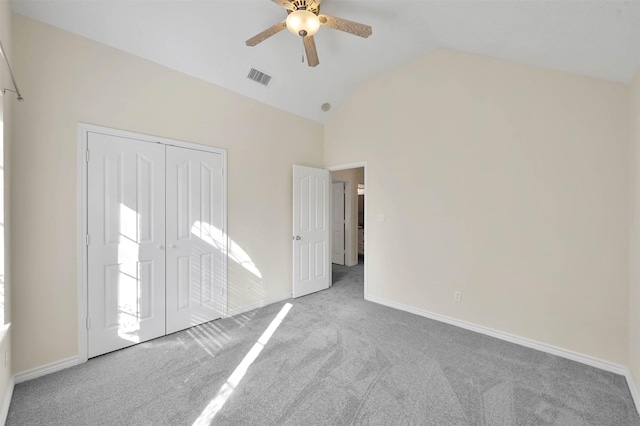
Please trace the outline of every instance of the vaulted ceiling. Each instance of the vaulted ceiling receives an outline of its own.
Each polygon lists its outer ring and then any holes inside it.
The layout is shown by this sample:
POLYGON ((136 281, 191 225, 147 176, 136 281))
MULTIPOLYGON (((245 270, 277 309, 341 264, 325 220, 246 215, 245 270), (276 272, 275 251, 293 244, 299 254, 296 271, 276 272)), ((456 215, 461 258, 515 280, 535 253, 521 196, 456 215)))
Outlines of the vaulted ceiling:
POLYGON ((447 48, 625 83, 629 83, 640 64, 640 0, 615 1, 566 0, 527 0, 365 1, 323 0, 320 12, 373 26, 373 35, 365 39, 324 27, 315 36, 320 63, 315 69, 301 62, 303 47, 301 39, 285 30, 254 47, 246 47, 245 40, 286 18, 286 10, 270 0, 89 0, 13 0, 14 11, 223 87, 286 111, 323 123, 360 83, 442 48, 447 48), (267 88, 246 78, 252 67, 273 76, 267 88), (322 112, 321 105, 327 102, 333 106, 329 112, 322 112))

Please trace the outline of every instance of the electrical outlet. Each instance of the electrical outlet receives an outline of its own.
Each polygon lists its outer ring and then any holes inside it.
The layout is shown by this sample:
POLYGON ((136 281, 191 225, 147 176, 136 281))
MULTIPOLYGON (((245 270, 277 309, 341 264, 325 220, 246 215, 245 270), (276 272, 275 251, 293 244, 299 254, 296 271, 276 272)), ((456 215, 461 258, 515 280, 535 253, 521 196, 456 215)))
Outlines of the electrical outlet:
POLYGON ((455 291, 454 294, 454 301, 459 303, 461 302, 461 298, 462 296, 460 291, 455 291))
POLYGON ((377 219, 376 217, 377 222, 384 222, 385 220, 385 215, 383 214, 377 214, 377 219))

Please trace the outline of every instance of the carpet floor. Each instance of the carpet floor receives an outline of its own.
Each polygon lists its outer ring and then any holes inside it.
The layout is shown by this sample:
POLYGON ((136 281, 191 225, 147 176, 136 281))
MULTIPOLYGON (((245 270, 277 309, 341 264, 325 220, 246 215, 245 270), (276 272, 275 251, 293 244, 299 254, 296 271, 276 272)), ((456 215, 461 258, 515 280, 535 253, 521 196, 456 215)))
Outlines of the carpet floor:
POLYGON ((640 420, 624 377, 531 349, 365 301, 363 297, 362 265, 351 268, 334 266, 334 285, 329 290, 262 308, 231 318, 216 321, 95 358, 84 364, 16 385, 6 425, 361 425, 598 425, 640 425, 640 420))

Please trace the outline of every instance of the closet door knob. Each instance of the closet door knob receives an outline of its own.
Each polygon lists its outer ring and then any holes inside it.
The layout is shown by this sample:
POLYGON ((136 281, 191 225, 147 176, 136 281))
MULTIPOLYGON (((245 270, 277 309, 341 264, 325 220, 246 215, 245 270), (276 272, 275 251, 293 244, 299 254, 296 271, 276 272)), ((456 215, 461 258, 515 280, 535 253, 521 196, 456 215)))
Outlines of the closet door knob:
POLYGON ((161 250, 163 249, 163 246, 161 245, 157 245, 157 248, 161 250))

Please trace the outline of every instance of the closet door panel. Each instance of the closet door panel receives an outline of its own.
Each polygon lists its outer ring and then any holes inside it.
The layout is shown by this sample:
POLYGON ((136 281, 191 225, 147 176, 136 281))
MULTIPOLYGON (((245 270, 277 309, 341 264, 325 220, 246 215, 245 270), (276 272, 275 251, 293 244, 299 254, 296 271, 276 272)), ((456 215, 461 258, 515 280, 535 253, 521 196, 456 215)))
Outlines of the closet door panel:
POLYGON ((223 226, 223 170, 222 155, 203 151, 167 146, 166 202, 167 274, 166 292, 167 298, 166 316, 167 334, 222 317, 223 301, 223 260, 225 241, 223 226))
POLYGON ((89 161, 87 178, 88 270, 88 356, 92 357, 164 335, 165 331, 165 149, 162 145, 97 133, 89 133, 88 138, 89 161))

